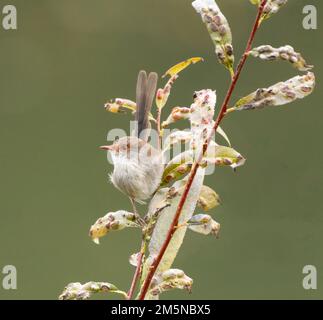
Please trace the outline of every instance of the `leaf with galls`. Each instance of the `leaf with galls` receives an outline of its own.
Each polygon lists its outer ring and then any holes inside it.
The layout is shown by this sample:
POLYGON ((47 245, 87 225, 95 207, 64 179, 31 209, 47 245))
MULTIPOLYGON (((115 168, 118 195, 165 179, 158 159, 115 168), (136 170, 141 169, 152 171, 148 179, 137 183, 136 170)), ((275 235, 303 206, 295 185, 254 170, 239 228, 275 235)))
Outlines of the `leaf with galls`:
POLYGON ((252 49, 248 54, 252 56, 260 59, 266 61, 276 61, 281 60, 290 62, 292 65, 300 71, 308 71, 314 67, 311 65, 307 64, 305 60, 300 53, 296 52, 292 46, 287 45, 277 48, 275 48, 269 45, 263 45, 252 49))
POLYGON ((149 292, 152 296, 158 296, 162 293, 174 289, 186 290, 190 292, 193 284, 193 280, 185 274, 182 270, 176 269, 171 269, 155 275, 151 283, 151 288, 149 292))
POLYGON ((206 26, 212 40, 215 46, 215 51, 219 61, 222 64, 230 71, 231 75, 233 75, 234 56, 233 52, 232 39, 232 35, 230 27, 228 21, 219 8, 217 4, 214 0, 195 0, 192 4, 196 12, 200 14, 202 19, 206 26))
POLYGON ((108 213, 103 217, 98 219, 95 224, 91 226, 89 234, 93 241, 97 244, 99 244, 99 238, 105 236, 108 232, 113 231, 118 231, 123 229, 127 227, 140 227, 141 225, 140 221, 140 217, 133 213, 122 210, 108 213))
POLYGON ((262 88, 258 89, 254 92, 247 96, 239 100, 231 110, 231 111, 238 110, 250 110, 261 109, 267 107, 284 105, 292 102, 298 99, 302 99, 306 97, 312 93, 315 87, 315 77, 313 73, 310 72, 305 75, 301 76, 297 76, 284 82, 280 82, 268 88, 262 88))
POLYGON ((120 294, 125 297, 128 295, 125 292, 121 291, 114 285, 110 283, 104 282, 94 282, 92 281, 84 284, 78 283, 80 282, 75 283, 71 283, 67 285, 62 293, 59 297, 59 300, 86 300, 90 298, 94 293, 115 293, 120 294))

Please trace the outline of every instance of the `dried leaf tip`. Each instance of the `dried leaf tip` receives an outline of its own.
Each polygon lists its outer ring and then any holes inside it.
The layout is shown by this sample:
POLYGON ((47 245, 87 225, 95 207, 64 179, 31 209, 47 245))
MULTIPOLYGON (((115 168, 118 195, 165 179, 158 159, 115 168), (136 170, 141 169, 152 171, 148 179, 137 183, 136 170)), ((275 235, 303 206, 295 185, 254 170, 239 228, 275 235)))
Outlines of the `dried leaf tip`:
POLYGON ((191 3, 197 13, 201 14, 202 20, 205 24, 213 42, 215 46, 215 51, 219 61, 230 71, 231 75, 233 75, 233 70, 234 58, 232 42, 232 35, 230 27, 228 21, 219 8, 217 4, 214 0, 196 0, 191 3))

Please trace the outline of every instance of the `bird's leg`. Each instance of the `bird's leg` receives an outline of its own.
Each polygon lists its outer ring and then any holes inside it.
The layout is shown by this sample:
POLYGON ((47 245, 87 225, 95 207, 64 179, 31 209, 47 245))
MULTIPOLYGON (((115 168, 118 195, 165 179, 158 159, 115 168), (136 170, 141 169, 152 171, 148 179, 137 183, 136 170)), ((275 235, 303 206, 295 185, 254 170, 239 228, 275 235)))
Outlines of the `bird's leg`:
POLYGON ((136 207, 135 202, 133 198, 129 197, 130 200, 132 205, 133 211, 137 216, 138 214, 136 207))
POLYGON ((137 211, 135 201, 133 198, 129 197, 130 200, 133 208, 133 213, 137 216, 138 220, 138 221, 142 227, 143 225, 144 227, 145 223, 144 220, 141 218, 137 211))

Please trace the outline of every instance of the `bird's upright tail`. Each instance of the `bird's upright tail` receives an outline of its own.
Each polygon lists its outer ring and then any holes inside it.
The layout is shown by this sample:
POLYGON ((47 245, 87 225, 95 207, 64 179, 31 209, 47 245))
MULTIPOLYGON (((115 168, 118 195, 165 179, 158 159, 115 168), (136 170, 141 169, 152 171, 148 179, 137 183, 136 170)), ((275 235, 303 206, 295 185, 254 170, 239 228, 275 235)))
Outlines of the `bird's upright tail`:
POLYGON ((137 125, 136 136, 141 139, 146 140, 148 135, 143 131, 149 128, 149 115, 155 95, 157 87, 158 76, 156 72, 151 72, 148 77, 146 71, 140 71, 138 75, 137 85, 136 90, 136 102, 137 106, 136 117, 137 125))

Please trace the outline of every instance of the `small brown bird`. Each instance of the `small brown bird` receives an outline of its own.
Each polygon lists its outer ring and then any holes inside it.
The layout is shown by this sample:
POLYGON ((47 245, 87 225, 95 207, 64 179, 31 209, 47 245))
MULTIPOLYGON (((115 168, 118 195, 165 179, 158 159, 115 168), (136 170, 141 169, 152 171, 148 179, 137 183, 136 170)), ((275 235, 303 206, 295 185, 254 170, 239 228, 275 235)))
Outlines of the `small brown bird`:
POLYGON ((151 109, 157 86, 158 75, 154 72, 150 73, 148 77, 146 71, 140 71, 138 76, 136 94, 136 102, 137 108, 135 118, 137 122, 137 128, 132 136, 121 138, 109 146, 102 146, 101 149, 108 150, 111 154, 114 166, 114 170, 110 177, 113 184, 117 188, 130 198, 135 210, 134 201, 142 203, 154 193, 160 184, 164 168, 162 152, 147 142, 148 139, 147 130, 150 126, 148 117, 151 109))

